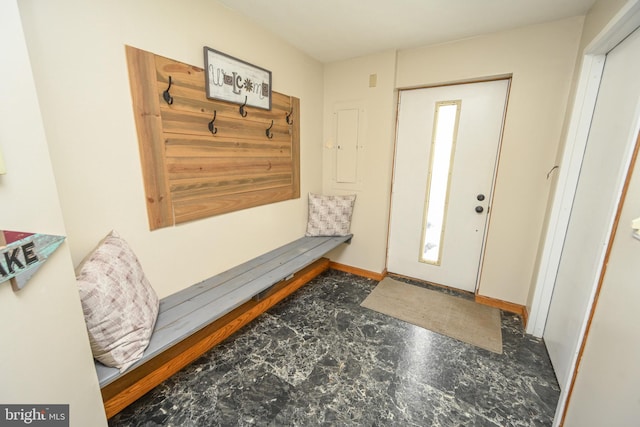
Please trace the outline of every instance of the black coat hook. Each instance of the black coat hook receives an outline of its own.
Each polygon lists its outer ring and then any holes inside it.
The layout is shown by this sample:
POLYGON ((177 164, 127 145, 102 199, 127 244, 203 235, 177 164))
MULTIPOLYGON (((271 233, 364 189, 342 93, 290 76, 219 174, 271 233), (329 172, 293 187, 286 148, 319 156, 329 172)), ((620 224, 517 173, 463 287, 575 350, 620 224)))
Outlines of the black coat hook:
POLYGON ((245 96, 245 99, 244 104, 241 105, 239 109, 240 114, 242 117, 246 117, 248 113, 245 111, 244 107, 246 106, 247 102, 247 96, 245 96))
POLYGON ((172 83, 172 78, 173 77, 169 76, 169 83, 168 87, 163 93, 163 98, 169 105, 173 104, 173 97, 171 96, 169 91, 171 87, 172 83))
POLYGON ((210 132, 214 135, 216 134, 218 130, 215 126, 215 123, 217 112, 215 109, 214 112, 213 118, 208 124, 208 128, 210 132))
POLYGON ((274 138, 273 137, 273 132, 272 134, 271 129, 273 126, 274 122, 272 119, 271 124, 266 130, 266 136, 270 139, 274 138))
POLYGON ((292 125, 293 123, 293 121, 291 117, 293 113, 293 111, 290 111, 290 112, 286 114, 286 121, 288 125, 292 125))

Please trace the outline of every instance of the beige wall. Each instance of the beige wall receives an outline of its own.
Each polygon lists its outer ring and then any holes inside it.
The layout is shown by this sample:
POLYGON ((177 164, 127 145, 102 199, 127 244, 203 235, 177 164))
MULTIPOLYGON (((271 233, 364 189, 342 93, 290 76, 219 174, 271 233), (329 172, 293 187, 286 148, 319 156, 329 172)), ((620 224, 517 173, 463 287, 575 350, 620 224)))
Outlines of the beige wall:
POLYGON ((395 88, 423 86, 509 74, 513 74, 513 81, 483 274, 479 292, 484 295, 524 305, 529 291, 549 187, 546 175, 554 164, 583 21, 580 17, 566 20, 478 37, 446 44, 374 55, 325 65, 325 108, 323 186, 325 192, 343 193, 354 192, 358 195, 352 226, 356 237, 350 247, 341 249, 333 254, 337 261, 380 273, 385 268, 388 225, 388 210, 392 171, 395 122, 395 88), (366 114, 364 145, 361 154, 365 158, 362 182, 356 185, 336 185, 333 181, 335 149, 333 140, 335 132, 333 113, 337 106, 358 105, 366 114), (376 88, 368 88, 369 74, 377 74, 378 84, 376 88))
POLYGON ((617 13, 628 3, 633 3, 633 1, 625 0, 598 0, 592 7, 586 15, 580 45, 580 52, 590 44, 598 35, 617 13))
MULTIPOLYGON (((0 216, 3 228, 68 235, 66 242, 20 293, 14 294, 7 283, 0 285, 0 337, 20 351, 2 352, 0 402, 31 402, 70 403, 74 425, 102 425, 104 420, 72 269, 107 231, 117 229, 134 247, 159 295, 164 296, 301 235, 306 221, 306 192, 358 193, 353 223, 354 243, 333 253, 336 261, 377 272, 384 270, 395 122, 395 88, 434 84, 512 73, 514 77, 481 291, 483 295, 523 304, 527 295, 549 188, 545 173, 553 166, 582 24, 578 18, 402 52, 390 51, 324 66, 212 0, 195 0, 180 8, 171 0, 93 2, 21 0, 22 24, 14 0, 2 6, 0 33, 7 64, 0 72, 9 90, 16 89, 1 106, 0 147, 4 152, 9 174, 0 177, 0 196, 4 204, 0 216), (148 228, 123 45, 127 44, 202 67, 202 46, 207 45, 273 71, 274 90, 301 98, 302 119, 301 158, 301 199, 250 209, 152 232, 148 228), (334 107, 352 103, 364 109, 366 122, 362 153, 366 165, 357 188, 337 186, 331 180, 334 107), (20 24, 24 29, 33 71, 34 85, 20 24), (377 88, 368 88, 369 74, 377 74, 377 88)), ((585 34, 595 34, 613 13, 601 0, 585 22, 585 34)))
POLYGON ((583 21, 582 16, 570 19, 477 37, 456 42, 402 51, 398 55, 397 87, 401 88, 468 80, 507 74, 513 75, 500 160, 482 274, 478 292, 482 295, 524 305, 529 294, 550 185, 546 177, 548 171, 554 166, 564 118, 583 21))
MULTIPOLYGON (((4 404, 69 404, 72 426, 95 426, 106 425, 100 392, 97 381, 75 282, 75 278, 68 244, 64 243, 48 259, 20 292, 13 292, 9 282, 0 283, 0 401, 4 404)), ((66 235, 31 71, 28 55, 16 0, 3 1, 0 7, 0 48, 5 66, 0 67, 0 80, 3 84, 3 100, 0 104, 0 149, 4 154, 8 173, 0 176, 0 223, 3 229, 59 235, 66 235)))
POLYGON ((179 4, 172 0, 114 1, 95 2, 22 0, 20 6, 54 170, 59 185, 60 199, 74 265, 78 263, 110 229, 116 229, 134 248, 151 282, 161 297, 174 292, 301 236, 306 226, 306 194, 310 191, 320 192, 322 188, 321 150, 322 142, 323 66, 215 1, 197 0, 179 4), (210 218, 152 232, 148 229, 137 143, 125 59, 125 44, 197 66, 203 67, 203 46, 208 46, 273 71, 273 90, 301 98, 301 198, 210 218))
POLYGON ((378 273, 385 269, 391 174, 393 158, 393 140, 395 128, 395 97, 394 92, 396 57, 396 51, 388 51, 383 53, 327 64, 325 70, 323 177, 323 191, 328 194, 357 194, 351 230, 355 237, 350 245, 339 248, 331 254, 335 261, 378 273), (358 181, 355 185, 334 183, 335 154, 335 109, 356 107, 360 110, 360 118, 363 122, 359 142, 361 146, 359 150, 358 181), (372 73, 376 75, 376 87, 369 87, 369 77, 372 73))

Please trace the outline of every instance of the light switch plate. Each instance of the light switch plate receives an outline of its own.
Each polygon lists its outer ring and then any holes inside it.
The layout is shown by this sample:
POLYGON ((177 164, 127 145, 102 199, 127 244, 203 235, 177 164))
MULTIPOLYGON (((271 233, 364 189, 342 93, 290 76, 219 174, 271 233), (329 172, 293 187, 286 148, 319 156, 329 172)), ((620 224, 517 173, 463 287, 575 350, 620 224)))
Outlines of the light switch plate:
POLYGON ((377 85, 377 74, 370 74, 369 77, 369 87, 372 88, 376 87, 377 85))

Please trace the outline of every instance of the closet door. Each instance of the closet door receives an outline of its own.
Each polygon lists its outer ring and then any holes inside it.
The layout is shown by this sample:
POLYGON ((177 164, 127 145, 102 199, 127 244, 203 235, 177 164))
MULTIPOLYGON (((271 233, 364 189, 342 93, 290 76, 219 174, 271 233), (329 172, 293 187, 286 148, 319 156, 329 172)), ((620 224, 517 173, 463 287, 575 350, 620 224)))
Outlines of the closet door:
POLYGON ((585 320, 590 310, 592 300, 603 265, 605 252, 610 235, 637 130, 638 114, 638 102, 640 95, 640 30, 636 31, 607 54, 605 65, 570 218, 546 325, 543 336, 560 385, 563 389, 568 382, 586 324, 585 320))

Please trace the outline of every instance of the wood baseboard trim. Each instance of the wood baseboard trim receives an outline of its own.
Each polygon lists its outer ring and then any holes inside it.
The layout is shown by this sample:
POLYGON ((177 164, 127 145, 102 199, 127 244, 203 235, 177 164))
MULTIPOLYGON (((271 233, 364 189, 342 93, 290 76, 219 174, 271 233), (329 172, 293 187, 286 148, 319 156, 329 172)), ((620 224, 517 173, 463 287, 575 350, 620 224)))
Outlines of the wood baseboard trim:
POLYGON ((475 302, 500 309, 504 311, 516 314, 520 316, 522 320, 523 324, 525 328, 528 320, 528 313, 526 307, 521 305, 497 299, 475 294, 475 302))
POLYGON ((359 276, 379 281, 383 279, 387 274, 386 268, 382 273, 377 273, 367 270, 335 262, 331 261, 328 267, 335 270, 346 272, 359 276))
MULTIPOLYGON (((526 306, 521 305, 497 299, 475 294, 475 302, 500 309, 507 312, 516 314, 520 316, 522 320, 524 329, 526 328, 528 320, 528 312, 526 306)), ((377 273, 367 270, 331 261, 328 268, 349 273, 359 276, 379 281, 383 279, 387 276, 387 268, 381 273, 377 273)), ((440 285, 429 283, 433 285, 448 288, 447 286, 440 285)))

